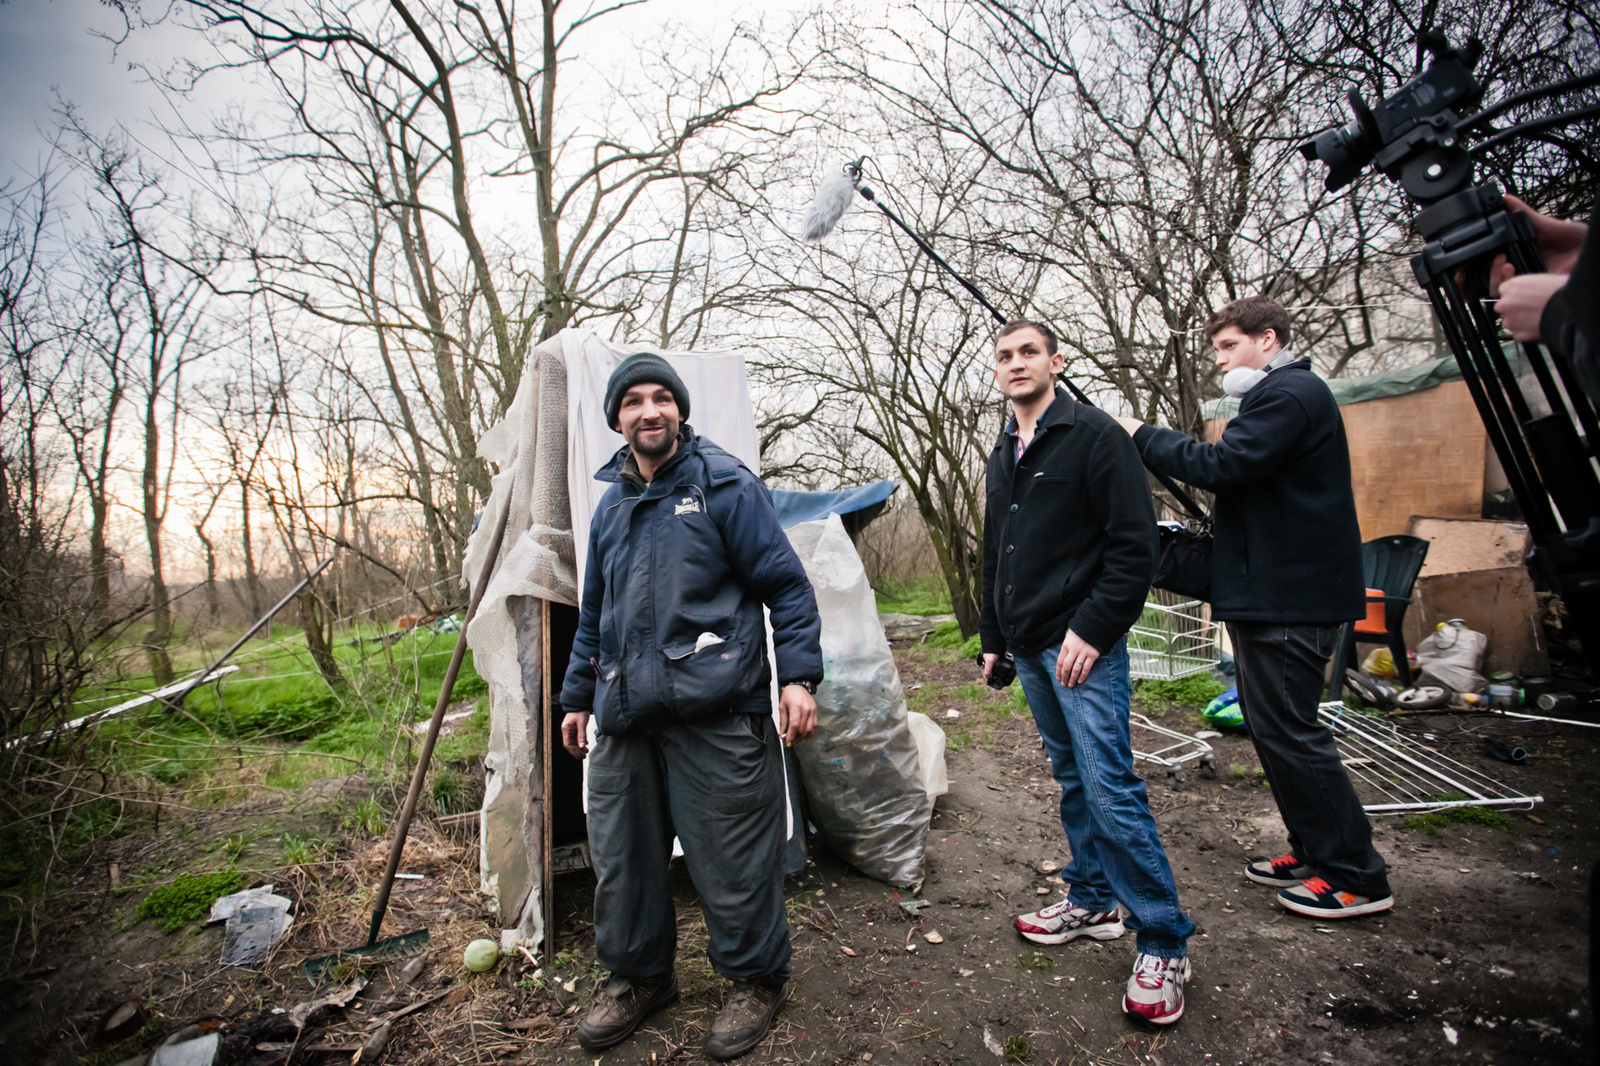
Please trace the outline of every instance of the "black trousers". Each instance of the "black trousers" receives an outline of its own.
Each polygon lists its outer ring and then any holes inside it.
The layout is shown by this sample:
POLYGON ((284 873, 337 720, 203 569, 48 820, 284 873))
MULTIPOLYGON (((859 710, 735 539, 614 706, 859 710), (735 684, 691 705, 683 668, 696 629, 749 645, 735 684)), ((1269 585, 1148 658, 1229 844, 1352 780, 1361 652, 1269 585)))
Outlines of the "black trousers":
POLYGON ((779 737, 769 715, 733 712, 711 715, 649 731, 599 737, 588 758, 589 840, 597 881, 594 912, 598 962, 613 973, 643 979, 672 971, 678 931, 668 872, 673 836, 680 838, 687 868, 698 891, 709 934, 709 959, 717 972, 734 979, 786 980, 790 972, 790 943, 783 890, 786 823, 779 737))
POLYGON ((1229 622, 1242 713, 1286 828, 1291 851, 1298 861, 1311 867, 1336 890, 1374 898, 1390 896, 1384 860, 1373 847, 1370 823, 1338 754, 1330 729, 1318 720, 1316 710, 1325 684, 1324 671, 1337 642, 1338 627, 1260 622, 1229 622))

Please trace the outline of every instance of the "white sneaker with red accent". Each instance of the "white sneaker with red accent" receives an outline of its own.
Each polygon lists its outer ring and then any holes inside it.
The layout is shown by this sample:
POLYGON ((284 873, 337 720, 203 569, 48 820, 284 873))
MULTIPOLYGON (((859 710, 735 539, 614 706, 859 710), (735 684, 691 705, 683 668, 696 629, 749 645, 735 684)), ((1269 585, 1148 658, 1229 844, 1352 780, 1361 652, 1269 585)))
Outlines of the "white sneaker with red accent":
POLYGON ((1015 927, 1024 938, 1036 943, 1050 945, 1060 944, 1085 936, 1098 940, 1107 940, 1122 937, 1125 931, 1118 908, 1108 912, 1094 913, 1072 904, 1069 896, 1039 911, 1019 916, 1014 920, 1015 927))
POLYGON ((1184 986, 1192 974, 1188 958, 1172 959, 1140 953, 1137 957, 1132 975, 1128 981, 1123 1003, 1124 1011, 1157 1025, 1169 1025, 1179 1020, 1184 1011, 1184 986))

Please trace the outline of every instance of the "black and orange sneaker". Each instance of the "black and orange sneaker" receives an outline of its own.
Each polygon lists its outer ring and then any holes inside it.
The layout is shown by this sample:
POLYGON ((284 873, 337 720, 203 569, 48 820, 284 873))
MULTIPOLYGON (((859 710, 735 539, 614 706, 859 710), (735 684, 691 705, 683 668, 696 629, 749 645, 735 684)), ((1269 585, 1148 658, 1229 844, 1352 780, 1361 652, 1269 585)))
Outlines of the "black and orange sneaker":
POLYGON ((1259 860, 1249 863, 1244 871, 1247 878, 1257 883, 1277 887, 1290 887, 1316 875, 1313 868, 1300 862, 1293 854, 1286 854, 1270 860, 1259 860))
POLYGON ((1279 902, 1286 908, 1298 914, 1325 919, 1342 919, 1389 911, 1393 906, 1393 897, 1372 898, 1337 890, 1320 878, 1313 877, 1278 893, 1279 902))

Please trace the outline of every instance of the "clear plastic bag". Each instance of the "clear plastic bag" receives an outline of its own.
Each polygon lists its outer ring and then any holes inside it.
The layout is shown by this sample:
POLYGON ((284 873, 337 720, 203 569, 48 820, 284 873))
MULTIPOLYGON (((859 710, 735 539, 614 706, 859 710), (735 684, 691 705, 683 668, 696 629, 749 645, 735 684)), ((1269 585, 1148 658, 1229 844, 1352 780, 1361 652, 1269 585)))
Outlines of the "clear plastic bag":
POLYGON ((814 587, 822 620, 822 648, 827 675, 817 691, 818 725, 814 737, 793 749, 812 819, 832 852, 869 876, 899 886, 920 887, 924 876, 925 842, 933 805, 930 787, 944 777, 942 745, 930 745, 928 757, 942 764, 924 769, 893 656, 878 619, 875 599, 861 562, 838 516, 798 525, 786 531, 814 587))

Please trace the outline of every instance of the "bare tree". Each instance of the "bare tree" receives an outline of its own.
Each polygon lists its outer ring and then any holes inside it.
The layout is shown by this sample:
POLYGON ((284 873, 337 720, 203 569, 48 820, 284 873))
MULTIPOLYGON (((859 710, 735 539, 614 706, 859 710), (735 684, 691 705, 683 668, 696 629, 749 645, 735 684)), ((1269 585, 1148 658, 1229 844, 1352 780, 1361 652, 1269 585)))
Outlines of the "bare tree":
POLYGON ((221 247, 167 191, 162 173, 146 164, 120 129, 104 136, 93 133, 69 110, 64 121, 76 168, 89 180, 100 254, 120 263, 113 272, 119 291, 108 298, 127 316, 116 332, 128 331, 128 387, 135 391, 142 446, 140 508, 149 559, 152 627, 145 641, 156 683, 170 683, 173 673, 167 647, 172 631, 171 600, 165 578, 163 528, 170 499, 171 469, 178 451, 171 440, 163 447, 163 431, 175 436, 182 411, 182 374, 189 365, 210 352, 214 344, 206 311, 210 279, 223 263, 221 247), (178 229, 176 237, 163 229, 178 229))

